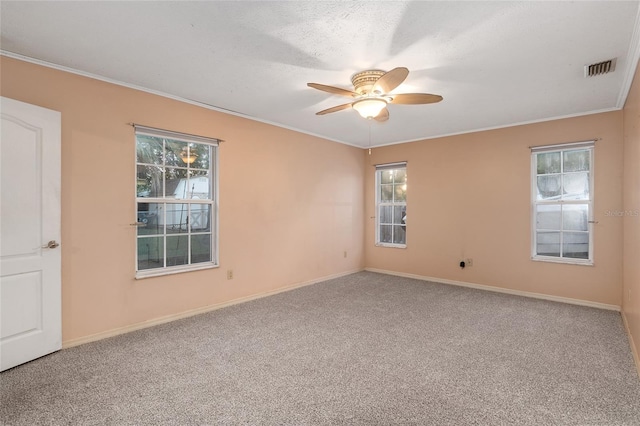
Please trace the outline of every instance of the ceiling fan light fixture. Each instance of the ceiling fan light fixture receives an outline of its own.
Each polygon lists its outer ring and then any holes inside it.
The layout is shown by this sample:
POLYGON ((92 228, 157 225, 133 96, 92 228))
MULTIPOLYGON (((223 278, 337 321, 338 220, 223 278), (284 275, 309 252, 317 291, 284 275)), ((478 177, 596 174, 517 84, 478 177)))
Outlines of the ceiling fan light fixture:
POLYGON ((386 100, 378 98, 367 98, 354 102, 352 106, 362 117, 367 119, 374 118, 385 108, 387 104, 386 100))

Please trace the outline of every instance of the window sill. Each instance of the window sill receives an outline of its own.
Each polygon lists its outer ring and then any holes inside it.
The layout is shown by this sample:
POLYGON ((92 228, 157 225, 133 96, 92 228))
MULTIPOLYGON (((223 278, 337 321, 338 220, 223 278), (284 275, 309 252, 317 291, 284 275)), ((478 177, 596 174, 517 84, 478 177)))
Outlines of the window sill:
POLYGON ((376 243, 375 246, 380 247, 397 248, 404 249, 408 248, 406 244, 399 244, 381 243, 376 243))
POLYGON ((564 264, 586 266, 594 266, 594 262, 591 260, 580 259, 562 258, 551 257, 541 256, 532 256, 531 259, 533 261, 543 262, 564 264))
POLYGON ((140 271, 136 272, 135 280, 136 280, 162 276, 178 274, 182 273, 202 270, 219 268, 218 264, 208 263, 195 266, 180 267, 176 267, 168 268, 160 270, 148 270, 140 271))

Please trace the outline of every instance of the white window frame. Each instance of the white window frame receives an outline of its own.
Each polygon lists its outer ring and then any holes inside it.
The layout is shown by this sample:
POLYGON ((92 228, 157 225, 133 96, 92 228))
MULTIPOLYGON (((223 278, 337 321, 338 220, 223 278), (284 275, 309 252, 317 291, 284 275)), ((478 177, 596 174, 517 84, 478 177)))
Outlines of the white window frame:
MULTIPOLYGON (((164 130, 160 129, 133 124, 135 131, 134 140, 135 188, 135 204, 136 218, 138 214, 138 203, 155 203, 167 205, 176 204, 187 204, 189 216, 193 205, 209 205, 211 213, 210 223, 211 249, 211 260, 206 262, 190 263, 182 265, 170 266, 166 265, 167 253, 166 237, 173 235, 165 231, 153 236, 163 236, 163 267, 139 270, 138 253, 138 241, 142 238, 151 238, 151 236, 141 236, 136 231, 135 240, 135 267, 136 279, 173 274, 219 267, 218 232, 219 227, 218 186, 219 177, 218 156, 218 148, 221 140, 217 139, 164 130), (138 177, 137 171, 138 165, 147 165, 147 163, 138 163, 137 158, 138 134, 186 143, 190 146, 194 144, 201 145, 207 145, 211 147, 211 154, 209 164, 209 190, 212 197, 205 199, 188 198, 146 197, 138 197, 137 189, 138 177)), ((164 172, 168 167, 164 156, 162 165, 158 165, 164 172)), ((189 236, 196 233, 189 226, 185 234, 189 236)), ((189 239, 188 259, 191 260, 191 244, 189 239)), ((141 227, 145 225, 136 219, 136 225, 141 227)), ((164 213, 166 219, 167 212, 165 208, 164 213)), ((187 169, 191 166, 187 165, 187 169)))
MULTIPOLYGON (((407 201, 406 203, 406 196, 404 202, 398 202, 394 201, 390 202, 381 202, 381 173, 388 170, 393 170, 404 169, 407 174, 407 162, 395 162, 397 163, 392 163, 376 165, 375 178, 375 205, 376 209, 375 220, 375 245, 383 247, 403 248, 407 248, 407 237, 405 233, 405 243, 403 244, 383 242, 380 241, 380 225, 385 225, 380 223, 381 216, 380 211, 381 207, 388 206, 403 206, 406 212, 407 201)), ((404 230, 406 231, 406 224, 404 230)))
POLYGON ((584 265, 592 266, 594 263, 594 192, 594 154, 595 140, 563 144, 531 147, 531 255, 531 259, 535 261, 540 261, 569 264, 584 265), (588 237, 588 259, 582 259, 562 256, 563 242, 564 232, 576 232, 563 230, 561 225, 560 233, 561 237, 560 242, 560 257, 537 255, 537 218, 536 213, 538 205, 556 205, 561 206, 574 205, 588 205, 587 227, 588 237), (567 172, 564 171, 564 153, 573 150, 588 150, 590 159, 589 176, 589 200, 537 200, 537 193, 538 189, 537 184, 537 155, 543 153, 560 152, 561 162, 561 170, 562 180, 567 172))

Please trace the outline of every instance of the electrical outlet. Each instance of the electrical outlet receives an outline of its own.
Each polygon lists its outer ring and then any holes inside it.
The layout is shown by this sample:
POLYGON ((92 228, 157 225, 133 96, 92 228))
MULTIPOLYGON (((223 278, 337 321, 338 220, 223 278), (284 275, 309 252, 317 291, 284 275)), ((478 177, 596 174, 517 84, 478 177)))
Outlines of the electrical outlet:
POLYGON ((465 261, 466 266, 470 267, 473 266, 473 259, 471 258, 467 258, 465 261))
POLYGON ((234 270, 231 269, 227 270, 227 278, 228 280, 232 280, 233 278, 233 271, 234 270))

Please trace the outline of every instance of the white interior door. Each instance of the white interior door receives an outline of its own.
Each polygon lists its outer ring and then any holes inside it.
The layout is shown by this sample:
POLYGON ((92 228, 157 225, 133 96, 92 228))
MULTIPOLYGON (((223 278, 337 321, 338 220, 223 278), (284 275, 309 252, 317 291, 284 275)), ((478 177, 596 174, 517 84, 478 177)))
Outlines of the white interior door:
POLYGON ((2 97, 0 101, 1 129, 0 146, 0 330, 0 371, 5 370, 55 351, 61 349, 61 251, 59 246, 60 238, 60 180, 61 116, 58 112, 2 97))

